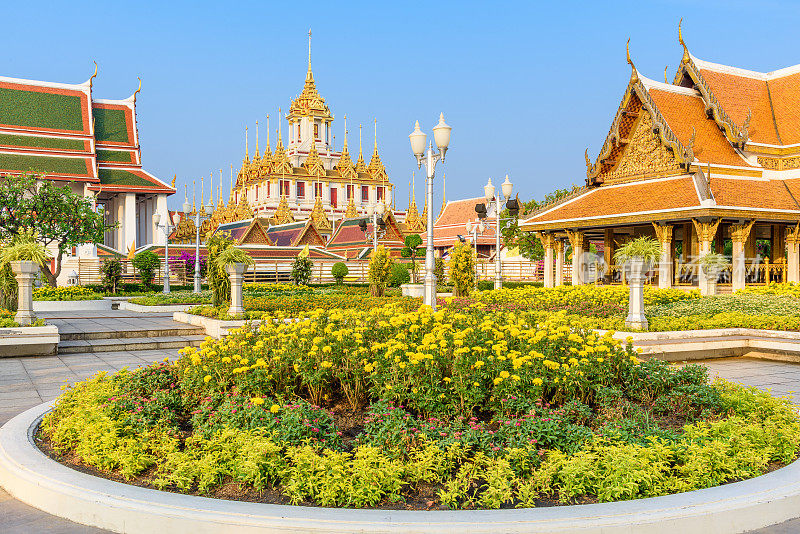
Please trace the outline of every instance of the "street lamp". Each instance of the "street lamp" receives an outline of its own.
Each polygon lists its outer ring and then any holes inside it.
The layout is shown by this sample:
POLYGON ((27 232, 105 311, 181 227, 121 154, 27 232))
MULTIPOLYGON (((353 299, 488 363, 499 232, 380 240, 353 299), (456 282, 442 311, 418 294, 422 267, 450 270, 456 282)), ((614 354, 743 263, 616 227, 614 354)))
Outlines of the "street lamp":
POLYGON ((501 185, 501 191, 495 196, 495 187, 492 183, 490 177, 484 188, 484 192, 487 203, 487 208, 491 206, 493 200, 495 207, 496 231, 495 276, 494 285, 494 289, 502 289, 502 264, 500 256, 500 225, 501 195, 507 203, 508 209, 519 209, 515 200, 510 198, 513 190, 513 185, 506 174, 505 180, 501 185))
MULTIPOLYGON (((213 204, 212 200, 209 200, 209 204, 203 208, 202 204, 195 214, 196 236, 195 272, 194 273, 194 286, 193 293, 201 293, 200 260, 199 261, 200 234, 200 229, 201 221, 211 217, 213 210, 213 204)), ((183 204, 183 214, 188 217, 191 211, 191 206, 186 198, 183 204)))
POLYGON ((436 162, 440 160, 444 163, 450 140, 451 128, 445 123, 443 114, 440 114, 439 123, 433 129, 434 139, 440 152, 434 154, 432 144, 428 143, 428 147, 426 152, 426 134, 420 130, 419 122, 416 121, 414 131, 409 135, 412 151, 417 160, 418 168, 425 164, 427 173, 426 187, 427 203, 429 207, 427 215, 427 234, 423 304, 428 305, 434 310, 436 309, 436 278, 434 274, 435 267, 433 241, 433 181, 436 162))
POLYGON ((152 215, 152 220, 157 229, 161 229, 165 233, 164 262, 163 293, 166 294, 170 293, 170 279, 169 262, 168 249, 169 237, 171 233, 175 228, 175 225, 170 224, 169 212, 167 209, 167 217, 164 224, 160 224, 161 218, 161 214, 157 212, 152 215))

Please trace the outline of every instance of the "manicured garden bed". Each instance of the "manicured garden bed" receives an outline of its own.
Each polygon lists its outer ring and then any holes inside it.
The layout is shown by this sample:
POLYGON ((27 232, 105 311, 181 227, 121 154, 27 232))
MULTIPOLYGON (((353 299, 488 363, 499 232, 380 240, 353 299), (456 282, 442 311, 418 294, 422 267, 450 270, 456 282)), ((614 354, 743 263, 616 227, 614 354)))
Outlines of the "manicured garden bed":
POLYGON ((724 382, 708 383, 704 366, 675 367, 659 361, 639 361, 631 347, 584 329, 581 322, 569 318, 563 310, 540 320, 541 311, 489 309, 480 301, 431 313, 430 309, 408 310, 400 302, 377 307, 312 311, 301 322, 270 322, 241 329, 223 340, 206 342, 200 349, 187 348, 179 361, 93 379, 70 388, 41 424, 42 445, 63 461, 103 475, 164 490, 254 501, 331 506, 425 509, 523 507, 631 499, 693 490, 753 477, 792 461, 797 456, 800 426, 789 402, 724 382))
POLYGON ((88 287, 80 286, 62 286, 58 287, 46 286, 41 286, 33 290, 33 301, 68 301, 97 300, 102 299, 103 295, 97 292, 88 287))

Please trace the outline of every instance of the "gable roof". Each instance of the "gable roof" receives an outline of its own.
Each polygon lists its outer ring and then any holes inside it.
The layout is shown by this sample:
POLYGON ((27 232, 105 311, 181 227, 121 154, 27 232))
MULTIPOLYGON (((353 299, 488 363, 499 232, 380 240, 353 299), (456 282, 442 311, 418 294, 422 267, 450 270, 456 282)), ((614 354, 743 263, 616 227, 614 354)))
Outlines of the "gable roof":
MULTIPOLYGON (((484 196, 464 199, 448 201, 434 223, 433 229, 434 233, 433 246, 451 246, 459 241, 458 234, 465 238, 470 237, 466 229, 466 223, 470 221, 477 222, 478 218, 474 208, 477 203, 486 203, 484 196)), ((494 245, 496 240, 495 236, 494 219, 490 216, 486 221, 484 233, 477 236, 477 243, 483 245, 494 245)), ((423 240, 423 247, 427 242, 427 231, 419 234, 423 240)))

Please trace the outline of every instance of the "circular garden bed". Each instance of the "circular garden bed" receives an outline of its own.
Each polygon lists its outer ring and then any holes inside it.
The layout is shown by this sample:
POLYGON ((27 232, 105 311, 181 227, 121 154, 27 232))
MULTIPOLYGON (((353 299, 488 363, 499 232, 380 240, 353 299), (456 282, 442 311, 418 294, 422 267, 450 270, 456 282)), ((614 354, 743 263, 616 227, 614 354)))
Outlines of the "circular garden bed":
POLYGON ((41 447, 62 462, 96 474, 162 490, 268 503, 407 509, 456 509, 526 507, 615 501, 684 492, 754 477, 791 462, 797 455, 800 425, 789 402, 758 391, 719 381, 708 385, 705 367, 693 365, 678 367, 654 360, 640 361, 631 347, 579 327, 563 312, 547 316, 475 305, 432 312, 426 308, 408 312, 400 303, 375 308, 319 311, 302 320, 248 326, 219 341, 185 349, 180 360, 94 378, 70 388, 43 421, 37 439, 41 447))

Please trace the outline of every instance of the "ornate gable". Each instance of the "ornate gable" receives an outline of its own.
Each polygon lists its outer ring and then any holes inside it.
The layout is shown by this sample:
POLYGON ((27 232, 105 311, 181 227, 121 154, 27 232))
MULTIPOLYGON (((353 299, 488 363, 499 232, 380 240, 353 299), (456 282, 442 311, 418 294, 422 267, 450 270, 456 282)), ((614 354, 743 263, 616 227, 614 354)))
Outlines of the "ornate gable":
POLYGON ((643 110, 635 124, 627 144, 621 152, 619 162, 612 170, 604 174, 603 178, 607 181, 628 177, 639 176, 651 176, 655 174, 663 174, 672 171, 682 172, 681 166, 674 156, 672 151, 663 144, 658 134, 654 132, 654 122, 651 115, 647 111, 643 110))
POLYGON ((294 222, 294 218, 288 205, 288 202, 285 196, 282 196, 280 202, 274 215, 270 218, 270 222, 274 225, 278 225, 287 223, 294 222))
POLYGON ((370 175, 374 180, 383 182, 384 181, 388 181, 388 176, 386 172, 385 166, 383 165, 377 150, 377 145, 376 145, 373 152, 371 159, 367 168, 367 170, 370 175))
POLYGON ((272 245, 272 243, 263 227, 258 219, 254 219, 245 233, 239 241, 239 244, 249 244, 272 245))
POLYGON ((326 173, 322 162, 315 147, 312 145, 311 149, 303 164, 303 166, 308 174, 317 178, 324 177, 326 173))
POLYGON ((322 204, 321 200, 318 196, 310 214, 310 219, 318 230, 322 232, 330 233, 332 229, 332 226, 325 213, 322 204))

